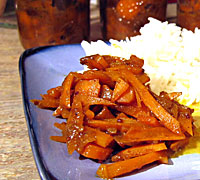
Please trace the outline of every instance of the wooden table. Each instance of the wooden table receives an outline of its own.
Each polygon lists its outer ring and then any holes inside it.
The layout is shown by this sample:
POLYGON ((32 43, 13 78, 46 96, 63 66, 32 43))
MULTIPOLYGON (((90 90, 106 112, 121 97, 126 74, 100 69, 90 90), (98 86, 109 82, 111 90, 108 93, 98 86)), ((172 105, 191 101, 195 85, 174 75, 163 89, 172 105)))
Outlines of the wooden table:
POLYGON ((1 107, 0 116, 0 179, 3 180, 16 179, 25 180, 30 179, 34 180, 39 179, 39 177, 34 161, 29 141, 26 123, 23 109, 21 92, 20 79, 18 69, 18 63, 20 55, 24 50, 21 45, 19 41, 17 29, 0 28, 0 88, 0 109, 1 107))

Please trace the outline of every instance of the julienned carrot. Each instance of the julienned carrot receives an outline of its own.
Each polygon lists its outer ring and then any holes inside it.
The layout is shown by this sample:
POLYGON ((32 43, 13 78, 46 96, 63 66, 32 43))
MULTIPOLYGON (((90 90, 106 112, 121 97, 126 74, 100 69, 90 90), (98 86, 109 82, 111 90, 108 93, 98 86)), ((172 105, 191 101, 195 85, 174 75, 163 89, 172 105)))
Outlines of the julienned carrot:
POLYGON ((110 118, 108 119, 112 118, 116 118, 115 117, 105 105, 102 110, 95 116, 95 119, 105 119, 110 118))
POLYGON ((181 149, 186 146, 189 142, 189 138, 187 138, 185 139, 173 142, 172 143, 170 146, 170 149, 174 151, 179 151, 177 150, 181 149))
POLYGON ((75 87, 75 91, 76 95, 78 93, 94 97, 98 97, 99 96, 101 85, 100 87, 99 81, 98 79, 95 79, 91 80, 79 80, 76 85, 75 87))
POLYGON ((63 87, 61 86, 57 86, 59 87, 52 88, 48 90, 47 89, 47 94, 52 97, 57 98, 59 98, 61 94, 62 90, 63 92, 63 87))
POLYGON ((178 119, 181 125, 182 129, 192 136, 193 136, 193 129, 192 125, 193 119, 194 118, 190 117, 179 116, 178 119))
POLYGON ((68 110, 71 106, 71 102, 70 100, 71 90, 72 84, 74 80, 74 76, 73 73, 69 73, 69 74, 65 79, 63 83, 63 91, 60 97, 60 106, 63 107, 67 108, 68 110))
POLYGON ((109 164, 101 164, 97 171, 97 175, 102 178, 107 178, 107 179, 116 177, 133 171, 134 170, 142 168, 143 166, 151 163, 155 161, 160 160, 163 156, 163 154, 159 152, 154 152, 152 153, 151 153, 141 156, 126 160, 113 163, 109 164))
POLYGON ((100 97, 103 98, 107 100, 111 100, 112 95, 113 91, 113 89, 112 91, 110 87, 106 85, 102 85, 101 88, 101 92, 100 97))
POLYGON ((123 137, 123 140, 126 141, 133 142, 150 141, 157 141, 155 140, 161 141, 178 140, 186 139, 184 134, 176 134, 172 132, 168 129, 164 127, 159 127, 141 128, 131 127, 128 131, 123 137))
POLYGON ((123 112, 136 118, 137 118, 137 120, 145 123, 149 125, 156 126, 160 126, 160 124, 158 120, 153 116, 152 117, 151 112, 146 106, 140 105, 142 106, 138 106, 137 104, 133 104, 129 105, 119 105, 115 106, 117 110, 120 110, 118 111, 123 112))
POLYGON ((30 101, 32 102, 40 108, 57 108, 59 105, 59 99, 49 98, 48 98, 43 95, 41 96, 46 97, 41 100, 38 100, 34 99, 30 101))
POLYGON ((61 130, 65 130, 66 126, 66 122, 62 122, 62 123, 55 122, 54 125, 55 127, 61 130))
POLYGON ((93 97, 85 95, 79 95, 79 98, 80 100, 83 104, 85 106, 90 105, 88 106, 93 105, 100 105, 113 106, 116 104, 111 102, 111 101, 101 98, 97 97, 93 97))
POLYGON ((71 154, 76 150, 78 145, 79 145, 80 141, 80 133, 82 133, 84 129, 83 123, 84 117, 83 108, 81 102, 77 99, 79 98, 74 97, 74 99, 72 105, 72 106, 69 117, 67 121, 66 131, 67 141, 68 153, 71 154))
POLYGON ((154 98, 150 93, 148 89, 138 80, 134 74, 129 71, 121 71, 122 75, 127 81, 131 83, 132 86, 136 89, 145 105, 151 110, 164 126, 165 126, 173 132, 177 134, 182 134, 180 123, 161 106, 154 98))
POLYGON ((115 88, 114 88, 112 96, 111 101, 114 102, 119 99, 122 94, 126 92, 126 90, 129 88, 129 84, 123 80, 124 79, 119 78, 115 85, 115 88))
POLYGON ((131 147, 121 151, 115 155, 113 156, 112 157, 112 161, 119 161, 128 159, 139 156, 153 152, 157 151, 166 150, 167 148, 165 144, 166 143, 160 143, 156 144, 148 144, 136 146, 131 147))
POLYGON ((96 140, 95 141, 96 144, 103 147, 107 147, 113 140, 113 137, 112 136, 101 131, 97 129, 92 128, 87 126, 85 126, 84 131, 84 133, 91 134, 93 134, 94 135, 96 140))
POLYGON ((131 129, 129 128, 133 127, 137 128, 146 127, 145 124, 139 122, 135 120, 133 120, 133 121, 129 123, 117 122, 117 118, 116 121, 112 121, 114 122, 107 120, 91 120, 85 121, 85 124, 89 126, 94 128, 98 128, 104 131, 105 131, 109 128, 115 128, 119 130, 126 129, 131 129))
POLYGON ((122 94, 122 95, 117 101, 117 103, 122 104, 127 104, 125 105, 130 104, 133 102, 134 102, 135 98, 136 98, 135 95, 135 90, 134 92, 133 88, 129 87, 126 91, 126 92, 122 94))
POLYGON ((67 141, 66 137, 62 136, 50 136, 50 139, 54 141, 62 143, 66 143, 67 141))
POLYGON ((112 80, 104 71, 103 71, 90 70, 86 71, 82 74, 78 74, 78 77, 81 79, 86 80, 99 79, 100 83, 106 85, 108 85, 110 87, 114 87, 115 83, 112 80))
POLYGON ((106 160, 111 153, 112 153, 113 149, 109 148, 105 148, 97 145, 93 143, 90 143, 86 145, 83 151, 82 153, 81 151, 81 155, 82 155, 88 158, 100 160, 106 160))

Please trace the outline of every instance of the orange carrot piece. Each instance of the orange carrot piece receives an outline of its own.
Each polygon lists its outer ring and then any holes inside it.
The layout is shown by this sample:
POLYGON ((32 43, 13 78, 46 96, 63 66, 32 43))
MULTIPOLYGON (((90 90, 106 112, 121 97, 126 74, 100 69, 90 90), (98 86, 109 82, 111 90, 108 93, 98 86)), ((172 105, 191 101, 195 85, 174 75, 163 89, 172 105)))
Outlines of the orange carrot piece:
POLYGON ((113 92, 111 99, 112 102, 114 102, 119 99, 122 94, 126 92, 126 91, 129 87, 129 84, 120 78, 119 77, 118 81, 117 81, 114 89, 113 92))
POLYGON ((145 73, 141 73, 143 74, 136 75, 136 76, 141 83, 144 84, 150 81, 150 77, 145 73))
POLYGON ((66 137, 62 136, 50 136, 50 139, 54 141, 62 143, 66 143, 67 141, 66 137))
POLYGON ((65 130, 66 126, 66 123, 65 122, 59 123, 55 122, 54 125, 55 127, 61 130, 65 130))
POLYGON ((63 87, 63 91, 60 97, 60 106, 63 107, 67 108, 71 108, 71 102, 70 98, 71 92, 71 88, 74 80, 74 76, 73 73, 69 73, 67 77, 65 79, 62 85, 63 87))
POLYGON ((123 71, 121 72, 124 78, 136 89, 145 105, 151 110, 164 126, 171 130, 173 132, 177 134, 182 134, 180 123, 161 106, 154 98, 150 93, 146 87, 138 80, 134 74, 129 71, 123 71))
POLYGON ((180 122, 182 129, 190 135, 193 136, 193 129, 192 124, 193 120, 192 116, 188 117, 180 116, 178 118, 179 123, 180 122))
POLYGON ((159 141, 164 140, 168 141, 169 140, 178 140, 185 139, 185 135, 183 134, 176 134, 172 132, 168 129, 164 127, 155 127, 143 128, 139 128, 131 127, 128 132, 124 135, 123 139, 126 141, 136 142, 141 141, 152 141, 157 140, 159 141))
POLYGON ((149 115, 150 116, 139 115, 137 118, 138 121, 142 122, 151 126, 161 126, 161 125, 158 120, 154 117, 149 115))
POLYGON ((102 85, 101 88, 101 90, 100 97, 103 98, 107 100, 111 100, 111 99, 113 92, 110 88, 110 87, 106 85, 102 85))
POLYGON ((101 57, 99 54, 95 54, 97 55, 87 56, 80 59, 80 63, 83 64, 87 65, 89 68, 89 69, 93 69, 95 68, 99 70, 105 69, 105 68, 109 66, 109 65, 105 60, 102 55, 101 57))
POLYGON ((141 156, 126 160, 117 162, 110 164, 101 164, 97 171, 97 175, 101 178, 105 178, 108 179, 116 177, 133 171, 137 169, 139 169, 143 167, 143 166, 151 163, 161 159, 163 155, 162 153, 158 152, 154 152, 152 153, 151 153, 141 156))
POLYGON ((107 119, 116 118, 114 116, 107 107, 108 106, 104 106, 102 110, 95 116, 95 119, 104 119, 109 118, 107 119))
POLYGON ((94 134, 95 138, 96 138, 95 143, 96 144, 102 147, 106 147, 113 141, 113 137, 112 136, 101 131, 97 129, 92 128, 87 126, 85 126, 85 128, 84 132, 85 132, 89 134, 88 132, 90 131, 90 134, 94 134))
POLYGON ((59 105, 53 113, 53 116, 61 116, 61 115, 63 108, 60 106, 59 105))
POLYGON ((84 112, 86 116, 88 119, 93 119, 95 116, 94 112, 89 109, 88 109, 84 112))
POLYGON ((50 97, 51 98, 47 98, 48 94, 46 97, 44 95, 41 96, 46 98, 41 99, 43 100, 38 100, 34 99, 30 101, 40 108, 44 109, 47 108, 57 108, 59 105, 59 99, 55 99, 50 97))
POLYGON ((82 155, 88 158, 100 160, 103 161, 101 160, 106 160, 111 153, 112 153, 113 149, 109 148, 105 148, 97 145, 93 143, 88 143, 90 144, 87 144, 83 151, 82 153, 81 151, 81 155, 82 155))
POLYGON ((184 148, 189 142, 189 138, 187 138, 185 139, 173 142, 172 143, 170 146, 170 149, 174 151, 178 151, 180 149, 184 148))
POLYGON ((139 156, 150 153, 156 151, 166 150, 167 148, 165 144, 166 143, 160 143, 156 144, 150 144, 135 146, 131 147, 121 151, 115 155, 113 156, 112 157, 112 161, 119 161, 128 159, 139 156))
POLYGON ((133 89, 134 88, 129 87, 123 95, 122 93, 122 95, 117 101, 117 103, 122 104, 130 104, 131 103, 136 99, 135 92, 133 89))
POLYGON ((98 97, 100 92, 100 87, 99 80, 97 79, 93 79, 95 80, 81 80, 76 84, 75 89, 75 94, 79 93, 82 94, 95 97, 98 97))
POLYGON ((86 80, 99 79, 99 82, 102 84, 108 85, 109 87, 113 88, 115 83, 112 80, 105 72, 100 70, 98 71, 93 70, 89 70, 87 71, 86 71, 82 74, 78 74, 78 77, 81 79, 86 80))
POLYGON ((61 94, 62 90, 63 92, 63 87, 61 86, 57 86, 59 87, 52 88, 47 91, 48 95, 49 95, 54 98, 59 98, 61 94))
POLYGON ((74 150, 76 150, 80 142, 81 135, 84 129, 83 122, 84 117, 83 108, 81 103, 77 97, 75 96, 73 101, 71 110, 69 116, 69 117, 67 121, 66 131, 67 141, 68 153, 71 154, 72 154, 74 150))
POLYGON ((114 103, 113 103, 110 101, 102 98, 89 96, 81 95, 80 97, 79 95, 79 99, 83 104, 83 106, 96 105, 102 105, 109 106, 113 106, 116 104, 114 103))
POLYGON ((137 118, 137 120, 144 123, 148 125, 155 126, 161 126, 161 125, 158 120, 154 117, 152 116, 150 111, 146 106, 142 105, 141 106, 141 107, 136 104, 131 104, 133 105, 119 105, 115 106, 117 110, 124 113, 128 115, 130 115, 136 118, 137 118))
POLYGON ((104 56, 96 55, 95 54, 94 59, 95 61, 103 67, 104 70, 106 68, 109 67, 109 65, 105 59, 102 57, 104 56))
POLYGON ((138 122, 135 120, 133 120, 133 121, 129 123, 117 122, 117 119, 113 119, 115 120, 114 122, 105 120, 89 120, 84 123, 89 126, 94 128, 98 128, 104 131, 105 131, 109 128, 115 128, 121 131, 122 130, 130 129, 131 127, 142 128, 140 127, 145 127, 145 124, 138 122))

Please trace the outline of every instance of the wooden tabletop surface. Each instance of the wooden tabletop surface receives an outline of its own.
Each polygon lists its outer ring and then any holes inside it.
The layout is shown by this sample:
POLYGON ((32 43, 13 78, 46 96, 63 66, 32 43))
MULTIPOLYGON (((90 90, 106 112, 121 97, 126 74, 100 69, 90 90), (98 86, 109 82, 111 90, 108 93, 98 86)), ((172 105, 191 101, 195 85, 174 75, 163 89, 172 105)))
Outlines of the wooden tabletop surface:
POLYGON ((30 179, 33 180, 40 179, 34 162, 30 145, 29 140, 25 118, 23 109, 22 100, 20 80, 18 68, 19 57, 24 50, 19 42, 18 33, 16 28, 12 29, 6 28, 0 28, 0 88, 0 148, 0 179, 2 180, 6 179, 7 180, 15 179, 26 180, 30 179))

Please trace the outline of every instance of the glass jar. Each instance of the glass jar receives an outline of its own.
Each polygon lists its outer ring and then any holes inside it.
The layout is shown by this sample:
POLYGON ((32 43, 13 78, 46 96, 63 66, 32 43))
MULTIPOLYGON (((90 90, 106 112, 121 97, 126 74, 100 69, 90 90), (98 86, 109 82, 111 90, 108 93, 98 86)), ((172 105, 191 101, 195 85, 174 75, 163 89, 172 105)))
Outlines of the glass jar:
POLYGON ((148 17, 152 17, 157 19, 163 21, 166 19, 166 14, 167 0, 100 0, 100 10, 102 25, 102 31, 104 39, 104 40, 115 39, 119 40, 124 39, 127 37, 138 35, 141 27, 148 23, 148 17))
POLYGON ((89 28, 90 30, 89 21, 89 0, 15 0, 16 12, 17 17, 19 34, 22 45, 26 49, 39 46, 49 45, 66 44, 79 43, 83 40, 88 40, 89 36, 89 28))
POLYGON ((178 25, 183 28, 194 31, 195 27, 196 27, 200 28, 200 1, 196 0, 178 0, 177 3, 177 25, 178 25))

